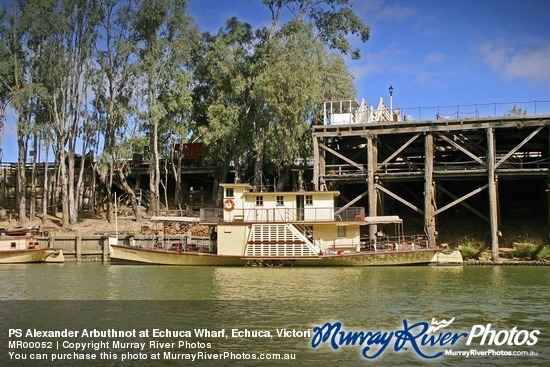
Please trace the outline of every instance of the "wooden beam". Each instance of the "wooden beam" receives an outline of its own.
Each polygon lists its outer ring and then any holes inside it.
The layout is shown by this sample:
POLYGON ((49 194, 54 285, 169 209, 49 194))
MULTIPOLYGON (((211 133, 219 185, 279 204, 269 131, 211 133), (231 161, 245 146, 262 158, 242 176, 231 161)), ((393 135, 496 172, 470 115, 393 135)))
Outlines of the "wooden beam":
POLYGON ((463 121, 422 121, 411 124, 397 123, 393 122, 389 124, 385 123, 348 125, 345 129, 333 126, 315 126, 313 134, 319 137, 352 136, 359 136, 393 134, 421 133, 438 131, 438 132, 482 130, 492 127, 496 129, 511 128, 517 129, 517 123, 521 122, 524 128, 543 126, 550 126, 550 119, 547 114, 542 116, 529 119, 523 119, 507 120, 503 118, 484 119, 463 121))
POLYGON ((487 160, 488 174, 489 208, 490 229, 491 235, 491 246, 493 263, 499 263, 498 230, 498 211, 497 195, 495 171, 495 145, 493 128, 488 128, 486 132, 487 136, 487 160))
POLYGON ((536 129, 530 134, 521 142, 515 147, 511 150, 495 164, 495 169, 497 168, 510 157, 525 144, 530 140, 544 128, 544 126, 541 126, 536 129))
MULTIPOLYGON (((475 214, 482 219, 487 222, 489 222, 489 218, 468 204, 464 202, 460 202, 459 204, 465 207, 473 213, 475 214)), ((458 197, 450 192, 450 191, 446 189, 442 186, 436 184, 437 188, 442 192, 446 194, 452 198, 453 199, 457 199, 458 197)))
POLYGON ((325 145, 321 143, 319 143, 319 147, 320 147, 338 157, 345 161, 354 166, 363 172, 364 172, 364 168, 363 165, 361 165, 346 157, 340 153, 325 145))
POLYGON ((383 162, 377 165, 375 172, 381 168, 386 165, 398 155, 405 149, 421 135, 419 132, 412 137, 392 154, 383 162))
POLYGON ((436 135, 444 140, 448 143, 461 151, 476 161, 486 167, 486 163, 479 157, 472 153, 468 150, 441 133, 436 133, 436 135))
POLYGON ((335 211, 334 215, 336 215, 340 213, 345 210, 359 200, 367 195, 368 195, 368 189, 361 194, 355 198, 350 201, 342 207, 336 211, 335 211))
MULTIPOLYGON (((377 151, 376 153, 377 148, 376 141, 370 134, 367 138, 367 180, 368 202, 368 215, 372 217, 377 215, 377 202, 376 187, 374 173, 376 165, 377 151)), ((376 239, 377 225, 371 224, 369 227, 369 239, 372 243, 376 243, 376 239)))
POLYGON ((376 189, 378 189, 382 191, 400 202, 409 207, 415 211, 421 214, 424 214, 424 211, 420 208, 411 203, 384 187, 379 184, 375 184, 376 189))
POLYGON ((436 209, 435 186, 433 180, 434 150, 434 139, 433 134, 429 133, 425 135, 425 160, 424 183, 424 223, 425 231, 428 237, 428 243, 432 246, 436 246, 436 232, 435 213, 436 209))
POLYGON ((314 153, 313 162, 313 180, 314 190, 316 191, 320 191, 320 156, 319 158, 320 152, 318 138, 314 136, 313 139, 313 155, 314 153))
POLYGON ((437 215, 450 208, 457 204, 458 204, 472 196, 473 196, 486 189, 490 185, 486 184, 476 189, 465 195, 442 207, 435 211, 435 215, 437 215))

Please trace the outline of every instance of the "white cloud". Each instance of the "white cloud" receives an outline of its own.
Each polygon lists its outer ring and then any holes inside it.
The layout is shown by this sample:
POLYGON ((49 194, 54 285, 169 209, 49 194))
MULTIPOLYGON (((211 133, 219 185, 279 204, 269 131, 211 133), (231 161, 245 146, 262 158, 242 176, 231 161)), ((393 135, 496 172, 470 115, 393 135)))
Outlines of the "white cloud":
POLYGON ((400 3, 394 3, 394 4, 387 6, 382 7, 377 13, 377 15, 380 19, 391 20, 400 20, 405 19, 412 16, 416 14, 417 11, 414 8, 401 5, 400 3))
POLYGON ((399 60, 399 56, 402 52, 395 43, 391 43, 389 46, 375 53, 367 53, 358 61, 352 61, 350 69, 357 79, 359 79, 372 74, 388 72, 388 68, 397 60, 399 60))
POLYGON ((503 40, 489 41, 477 46, 477 50, 481 55, 484 62, 500 75, 507 80, 522 79, 532 82, 550 84, 550 44, 539 45, 534 47, 521 49, 512 47, 503 40))
POLYGON ((355 77, 357 79, 359 79, 372 74, 381 73, 383 70, 383 68, 373 62, 364 63, 366 64, 351 67, 350 69, 352 73, 355 77))
POLYGON ((359 0, 353 2, 353 9, 359 14, 370 19, 375 18, 385 20, 402 20, 417 14, 417 10, 415 8, 404 6, 397 2, 390 4, 382 0, 359 0))
POLYGON ((433 64, 436 63, 440 63, 444 61, 445 59, 444 55, 441 53, 432 52, 425 56, 425 63, 433 64))
POLYGON ((418 31, 425 35, 434 36, 442 34, 444 26, 441 25, 442 20, 434 15, 422 13, 418 18, 414 24, 414 30, 418 31))
POLYGON ((533 49, 521 51, 513 55, 506 66, 505 73, 506 76, 512 79, 517 78, 522 78, 531 79, 534 81, 543 81, 550 82, 550 45, 536 49, 533 49))

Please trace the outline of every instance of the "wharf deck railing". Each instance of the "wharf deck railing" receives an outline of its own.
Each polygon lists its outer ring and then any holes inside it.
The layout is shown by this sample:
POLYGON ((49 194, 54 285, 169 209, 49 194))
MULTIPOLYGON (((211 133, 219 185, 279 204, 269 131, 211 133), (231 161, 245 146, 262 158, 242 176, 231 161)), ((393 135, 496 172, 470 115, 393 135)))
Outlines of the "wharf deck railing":
POLYGON ((365 238, 362 242, 362 249, 369 251, 409 251, 430 248, 429 242, 427 236, 423 235, 410 235, 401 237, 395 236, 387 236, 379 237, 374 241, 365 238))
MULTIPOLYGON (((58 235, 60 236, 35 237, 41 248, 53 248, 63 250, 66 261, 87 262, 100 261, 109 262, 109 238, 114 235, 65 236, 67 235, 58 235)), ((133 246, 145 249, 161 249, 177 251, 210 252, 210 241, 208 237, 179 235, 162 236, 156 235, 143 235, 139 234, 135 235, 126 234, 118 236, 118 243, 122 245, 133 246)))
POLYGON ((224 220, 224 209, 218 208, 202 208, 200 211, 200 221, 213 223, 226 222, 287 222, 291 223, 300 222, 308 223, 315 222, 354 221, 362 222, 365 217, 365 207, 350 207, 343 209, 337 207, 317 208, 307 208, 255 208, 235 209, 230 212, 230 216, 228 220, 224 220))
MULTIPOLYGON (((501 164, 496 170, 497 172, 509 169, 516 170, 519 174, 523 170, 548 170, 549 158, 541 158, 539 159, 518 159, 514 161, 507 161, 501 164)), ((375 172, 378 174, 387 174, 406 173, 423 172, 425 164, 421 162, 403 161, 405 162, 391 162, 386 164, 375 172)), ((440 173, 462 171, 472 171, 486 168, 478 162, 471 159, 471 161, 443 162, 445 161, 434 162, 434 171, 440 173)), ((366 175, 367 169, 366 163, 363 170, 359 170, 356 166, 349 164, 339 164, 337 165, 326 165, 326 176, 341 176, 366 175)))

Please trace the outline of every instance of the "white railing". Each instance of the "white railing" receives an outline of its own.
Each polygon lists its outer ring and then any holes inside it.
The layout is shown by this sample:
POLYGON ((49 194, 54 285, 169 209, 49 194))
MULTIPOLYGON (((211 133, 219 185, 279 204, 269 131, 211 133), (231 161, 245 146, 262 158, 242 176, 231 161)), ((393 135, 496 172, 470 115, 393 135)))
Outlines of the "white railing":
MULTIPOLYGON (((365 211, 363 207, 350 207, 340 211, 339 208, 330 207, 322 208, 304 207, 306 208, 265 208, 235 209, 230 212, 229 218, 225 221, 230 222, 281 222, 285 223, 308 222, 356 221, 363 221, 365 211)), ((224 215, 223 209, 215 208, 202 208, 200 211, 200 220, 203 222, 212 222, 214 223, 223 222, 224 215)))

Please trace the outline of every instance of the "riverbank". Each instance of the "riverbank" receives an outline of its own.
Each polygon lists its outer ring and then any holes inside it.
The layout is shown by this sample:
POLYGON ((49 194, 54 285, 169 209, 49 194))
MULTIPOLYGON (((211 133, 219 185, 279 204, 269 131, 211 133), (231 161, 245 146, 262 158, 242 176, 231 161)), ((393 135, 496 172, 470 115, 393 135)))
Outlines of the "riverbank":
POLYGON ((469 266, 526 266, 550 266, 550 261, 546 260, 512 260, 504 259, 501 262, 499 258, 499 263, 494 263, 490 260, 465 260, 462 265, 469 266))
MULTIPOLYGON (((133 216, 119 216, 117 222, 108 222, 104 216, 84 216, 80 218, 79 222, 63 230, 61 215, 56 216, 50 216, 42 223, 40 217, 25 226, 37 228, 37 236, 41 238, 44 245, 57 246, 64 248, 68 256, 67 261, 101 261, 106 259, 103 241, 110 235, 118 233, 121 238, 125 238, 131 235, 143 235, 150 236, 154 235, 155 226, 148 217, 137 223, 133 216), (146 234, 143 229, 151 229, 146 234), (78 246, 82 246, 82 250, 78 250, 78 246)), ((472 256, 465 256, 464 265, 480 266, 485 265, 518 266, 516 265, 541 266, 550 265, 550 257, 546 254, 550 251, 548 242, 538 236, 533 236, 534 228, 521 223, 516 227, 510 227, 508 232, 507 241, 502 243, 499 249, 499 261, 495 264, 491 259, 491 253, 478 228, 470 223, 466 223, 462 226, 451 226, 445 237, 451 241, 439 244, 450 249, 458 248, 462 250, 461 246, 478 246, 479 253, 472 256), (529 253, 519 253, 516 246, 525 244, 543 248, 543 252, 537 255, 541 257, 531 257, 529 253)), ((15 219, 9 217, 0 220, 0 228, 8 228, 18 226, 15 219)), ((177 233, 166 233, 166 235, 177 235, 177 233)))
MULTIPOLYGON (((132 233, 139 233, 142 227, 151 224, 146 217, 140 222, 136 222, 134 217, 124 216, 119 216, 116 221, 109 222, 104 216, 96 215, 80 216, 78 223, 70 225, 68 228, 63 228, 61 215, 57 216, 48 215, 45 221, 42 221, 41 218, 37 218, 33 221, 27 221, 24 227, 30 227, 37 228, 39 233, 44 236, 71 235, 79 235, 84 236, 102 234, 113 234, 117 232, 122 235, 132 233)), ((9 228, 18 226, 17 221, 14 217, 7 217, 0 220, 0 228, 9 228)))

